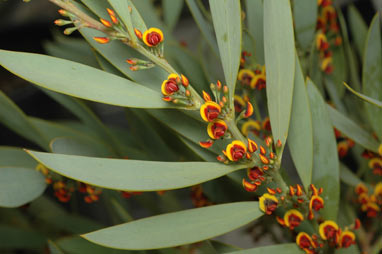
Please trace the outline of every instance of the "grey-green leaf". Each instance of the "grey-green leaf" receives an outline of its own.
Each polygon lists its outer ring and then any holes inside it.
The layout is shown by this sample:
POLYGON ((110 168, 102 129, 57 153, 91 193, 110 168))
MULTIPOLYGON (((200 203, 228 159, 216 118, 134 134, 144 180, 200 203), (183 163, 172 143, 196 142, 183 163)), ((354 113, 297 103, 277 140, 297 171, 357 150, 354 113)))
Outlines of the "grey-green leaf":
POLYGON ((214 179, 247 166, 243 165, 228 166, 220 163, 206 162, 162 162, 116 159, 97 158, 69 155, 35 152, 29 151, 30 155, 50 169, 62 175, 82 182, 101 187, 112 189, 130 191, 151 191, 175 189, 186 187, 214 179))
POLYGON ((251 35, 254 37, 255 45, 254 49, 255 49, 254 55, 255 55, 257 63, 263 66, 265 62, 264 57, 264 35, 263 28, 264 30, 263 21, 263 0, 246 0, 246 7, 248 24, 248 29, 251 35))
POLYGON ((313 151, 314 155, 313 162, 313 168, 312 183, 319 188, 323 187, 323 192, 322 196, 325 203, 325 207, 320 214, 326 219, 336 220, 338 211, 340 193, 339 178, 339 164, 336 141, 329 113, 328 113, 326 104, 320 93, 311 80, 307 80, 307 87, 308 95, 310 102, 310 107, 312 115, 313 133, 313 151))
MULTIPOLYGON (((379 14, 376 14, 371 24, 367 35, 362 74, 363 95, 364 94, 376 100, 382 101, 382 55, 381 38, 380 23, 379 14)), ((364 104, 370 122, 379 139, 382 139, 382 109, 366 103, 364 104)))
POLYGON ((354 43, 360 57, 363 58, 365 45, 365 42, 367 34, 367 26, 361 15, 354 5, 350 5, 348 8, 348 11, 349 25, 352 37, 354 41, 354 43))
POLYGON ((241 55, 241 42, 242 36, 240 0, 210 0, 209 2, 214 26, 222 64, 223 65, 225 80, 229 89, 229 97, 230 105, 233 106, 233 99, 241 55))
POLYGON ((35 84, 57 92, 85 99, 118 106, 142 108, 166 108, 173 107, 172 104, 164 102, 161 98, 161 94, 131 81, 119 77, 96 69, 88 66, 65 60, 43 55, 10 51, 0 50, 0 64, 7 69, 17 75, 35 84))
MULTIPOLYGON (((268 0, 264 2, 264 41, 267 85, 266 89, 267 95, 268 109, 272 128, 272 132, 274 140, 280 140, 284 146, 287 138, 291 112, 294 81, 295 65, 295 50, 293 26, 290 2, 289 0, 268 0)), ((279 157, 281 160, 281 153, 279 157)))
POLYGON ((42 194, 46 188, 45 179, 42 174, 33 169, 24 168, 20 167, 2 167, 0 170, 0 207, 18 207, 30 202, 42 194))
POLYGON ((327 106, 333 126, 335 127, 349 138, 353 140, 362 146, 366 149, 370 150, 377 153, 378 151, 379 143, 365 130, 358 125, 352 120, 348 118, 344 115, 329 105, 327 106))
POLYGON ((291 243, 289 244, 280 244, 269 246, 260 247, 249 249, 236 251, 227 253, 228 254, 254 254, 273 253, 292 254, 304 253, 295 243, 291 243))
POLYGON ((294 8, 293 9, 295 28, 297 40, 304 51, 309 51, 311 45, 313 41, 316 29, 318 9, 317 0, 294 0, 293 3, 294 8))
POLYGON ((240 227, 256 219, 262 215, 257 202, 239 202, 233 203, 218 205, 175 212, 147 218, 115 226, 86 234, 82 236, 92 242, 101 245, 113 248, 122 249, 156 249, 177 246, 197 242, 215 237, 231 231, 240 227))
POLYGON ((313 156, 313 133, 312 120, 307 92, 303 75, 299 61, 296 55, 296 61, 293 100, 290 124, 289 129, 288 145, 295 165, 300 178, 307 191, 307 189, 311 183, 312 178, 313 156))

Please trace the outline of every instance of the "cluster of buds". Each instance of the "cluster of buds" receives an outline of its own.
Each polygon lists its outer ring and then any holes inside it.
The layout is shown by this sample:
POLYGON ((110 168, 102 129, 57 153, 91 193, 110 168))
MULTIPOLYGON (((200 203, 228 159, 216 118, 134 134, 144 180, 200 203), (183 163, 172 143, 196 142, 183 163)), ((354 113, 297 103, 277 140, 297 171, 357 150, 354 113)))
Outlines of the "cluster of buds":
POLYGON ((309 254, 313 254, 322 253, 322 251, 325 247, 334 248, 347 248, 356 243, 355 238, 356 240, 355 234, 351 231, 360 228, 360 222, 357 218, 354 223, 349 227, 342 229, 338 226, 336 222, 329 220, 322 222, 319 226, 319 234, 310 235, 305 232, 301 232, 297 235, 296 240, 296 244, 304 251, 309 254))
POLYGON ((362 153, 362 157, 368 160, 369 160, 368 163, 369 168, 371 169, 373 174, 378 176, 382 176, 382 144, 379 149, 379 154, 366 150, 362 153))
POLYGON ((257 66, 256 68, 252 69, 241 69, 238 74, 238 79, 242 85, 243 87, 253 89, 261 90, 265 88, 266 86, 266 79, 265 66, 257 66))
POLYGON ((251 53, 246 51, 242 51, 241 53, 240 64, 240 68, 244 68, 247 61, 247 57, 253 56, 252 55, 251 53))
POLYGON ((155 66, 155 64, 150 61, 143 60, 141 59, 134 58, 130 58, 125 61, 132 66, 128 67, 133 71, 139 71, 137 70, 147 69, 151 68, 155 66))
POLYGON ((198 208, 199 207, 203 207, 212 205, 213 203, 204 195, 203 190, 201 185, 196 185, 191 187, 191 199, 194 206, 198 208))
POLYGON ((332 4, 332 0, 319 0, 318 4, 320 8, 320 14, 318 17, 317 24, 316 47, 320 54, 321 70, 327 74, 331 74, 333 72, 332 57, 331 45, 338 46, 342 44, 342 39, 339 32, 339 27, 337 19, 337 14, 335 9, 332 4))
POLYGON ((70 186, 65 182, 60 180, 53 183, 53 186, 54 194, 60 202, 66 203, 66 202, 70 201, 72 194, 75 190, 74 187, 70 186))
POLYGON ((189 89, 189 81, 182 73, 180 77, 178 74, 173 73, 169 75, 167 79, 162 82, 161 91, 163 95, 163 100, 168 102, 172 102, 183 106, 192 106, 193 102, 191 97, 191 93, 189 89))
POLYGON ((261 122, 257 120, 249 119, 242 124, 241 127, 241 131, 243 135, 247 137, 251 133, 256 136, 262 138, 260 139, 264 139, 267 137, 271 135, 271 126, 269 117, 267 117, 262 121, 261 122))
POLYGON ((204 148, 208 148, 212 146, 215 140, 223 138, 230 138, 231 136, 228 132, 228 128, 226 123, 224 119, 229 114, 230 110, 228 106, 228 86, 222 86, 221 82, 217 81, 217 85, 211 84, 210 88, 214 95, 216 101, 213 101, 211 97, 207 92, 203 91, 203 98, 205 102, 200 108, 200 114, 202 119, 206 122, 208 122, 207 130, 208 136, 211 138, 206 141, 200 141, 199 144, 204 148))
POLYGON ((369 195, 369 189, 362 183, 360 183, 356 186, 355 191, 358 196, 357 202, 361 204, 361 210, 366 213, 368 217, 372 218, 377 217, 381 210, 382 202, 382 182, 380 182, 375 185, 374 190, 371 195, 370 193, 369 195))
POLYGON ((343 135, 342 134, 340 131, 335 128, 334 129, 335 135, 337 142, 337 149, 339 157, 340 158, 344 158, 348 153, 349 149, 350 149, 355 146, 355 142, 352 140, 343 135))
POLYGON ((82 23, 78 20, 76 18, 73 14, 65 10, 61 9, 57 12, 64 17, 70 18, 69 19, 69 20, 62 19, 58 19, 54 21, 54 23, 55 25, 60 26, 73 25, 73 27, 66 28, 64 31, 65 36, 66 35, 69 35, 80 28, 85 27, 86 27, 86 24, 82 23))
POLYGON ((102 190, 93 186, 83 183, 79 182, 81 183, 78 183, 78 191, 81 193, 85 194, 84 199, 85 202, 87 203, 91 203, 95 202, 99 200, 99 197, 102 192, 102 190))

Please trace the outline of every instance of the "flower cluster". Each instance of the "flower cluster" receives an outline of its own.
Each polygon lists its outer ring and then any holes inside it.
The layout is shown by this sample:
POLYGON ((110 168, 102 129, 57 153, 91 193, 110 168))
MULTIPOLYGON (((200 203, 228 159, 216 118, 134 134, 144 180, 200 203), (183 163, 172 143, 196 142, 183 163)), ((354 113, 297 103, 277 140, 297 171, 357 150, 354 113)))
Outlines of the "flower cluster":
POLYGON ((369 190, 364 183, 360 183, 356 186, 355 191, 358 197, 357 200, 361 205, 361 210, 366 213, 367 217, 371 217, 372 218, 377 217, 381 210, 382 204, 382 182, 380 182, 375 185, 374 190, 371 195, 370 193, 369 195, 369 190))
POLYGON ((332 54, 331 45, 337 46, 342 44, 342 39, 339 32, 339 27, 337 19, 337 14, 335 9, 332 4, 332 0, 318 0, 318 4, 320 9, 320 13, 317 22, 316 47, 320 54, 320 64, 321 70, 327 74, 333 73, 332 54))
MULTIPOLYGON (((378 154, 370 151, 369 150, 365 150, 362 154, 362 157, 368 160, 369 160, 368 163, 369 168, 371 169, 373 174, 378 176, 382 176, 382 157, 380 154, 382 154, 382 151, 378 154)), ((381 144, 380 151, 382 146, 381 144)))
MULTIPOLYGON (((347 228, 343 230, 338 226, 336 222, 330 220, 326 220, 319 225, 319 236, 316 234, 310 235, 304 232, 301 232, 297 235, 296 240, 297 245, 307 253, 310 254, 320 253, 320 252, 326 245, 331 248, 347 248, 356 243, 355 240, 355 234, 347 228)), ((358 229, 360 225, 358 218, 353 225, 351 225, 350 229, 358 229)))
POLYGON ((352 140, 343 135, 340 131, 335 128, 334 129, 335 135, 337 142, 337 149, 339 157, 340 158, 344 158, 348 153, 349 149, 350 149, 355 146, 355 142, 352 140))
POLYGON ((163 100, 168 102, 172 102, 183 106, 192 106, 193 104, 191 97, 191 93, 189 89, 189 81, 182 73, 179 77, 179 75, 175 73, 173 73, 169 75, 167 79, 163 81, 161 87, 161 91, 163 95, 163 100))
POLYGON ((241 132, 242 132, 244 136, 248 137, 250 133, 251 133, 256 136, 262 138, 260 139, 265 139, 266 137, 271 136, 271 126, 269 117, 264 118, 261 122, 258 120, 249 119, 241 124, 241 132))
POLYGON ((241 85, 246 88, 261 90, 265 88, 266 86, 266 79, 265 66, 261 66, 257 65, 254 69, 246 69, 244 68, 239 71, 238 75, 238 79, 241 85))

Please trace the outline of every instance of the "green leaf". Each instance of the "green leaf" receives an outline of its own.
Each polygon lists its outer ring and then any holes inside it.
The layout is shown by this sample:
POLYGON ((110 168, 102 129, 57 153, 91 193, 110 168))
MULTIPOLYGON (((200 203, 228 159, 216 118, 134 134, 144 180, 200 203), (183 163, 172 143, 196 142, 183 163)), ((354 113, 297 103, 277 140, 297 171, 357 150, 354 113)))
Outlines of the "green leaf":
POLYGON ((347 84, 345 82, 343 83, 346 88, 355 95, 357 96, 366 102, 370 103, 372 106, 376 106, 377 107, 382 108, 382 101, 377 100, 363 94, 356 91, 347 84))
POLYGON ((116 10, 116 11, 124 24, 128 32, 130 39, 133 43, 137 43, 137 38, 134 31, 134 25, 133 27, 132 17, 131 13, 133 10, 131 5, 128 4, 131 2, 126 1, 112 0, 108 0, 108 1, 113 9, 116 10))
POLYGON ((317 0, 293 0, 293 11, 295 28, 297 40, 299 44, 304 51, 309 51, 311 45, 314 39, 316 28, 318 9, 317 0))
POLYGON ((211 240, 210 242, 217 252, 221 254, 226 253, 232 252, 235 251, 240 250, 240 248, 235 246, 218 241, 214 240, 211 240))
POLYGON ((288 146, 293 160, 300 178, 307 191, 312 179, 313 155, 313 134, 312 119, 309 105, 309 101, 306 89, 303 75, 299 61, 298 56, 296 56, 295 73, 294 87, 292 109, 289 130, 288 146))
POLYGON ((163 0, 162 3, 164 15, 164 20, 170 31, 173 30, 179 18, 182 11, 182 6, 183 8, 184 1, 183 1, 163 0))
POLYGON ((233 99, 241 55, 241 41, 242 39, 241 14, 240 0, 209 0, 212 17, 220 54, 220 56, 224 72, 225 80, 229 89, 229 98, 231 109, 233 105, 233 99))
POLYGON ((265 62, 264 57, 264 48, 263 15, 263 0, 246 0, 246 15, 248 22, 248 29, 250 33, 254 38, 255 42, 255 50, 254 54, 256 57, 257 63, 263 66, 265 62))
POLYGON ((196 0, 186 0, 186 3, 202 35, 205 39, 210 48, 216 56, 219 56, 218 48, 216 40, 213 35, 212 28, 210 24, 203 15, 197 4, 196 0))
POLYGON ((348 118, 344 115, 332 107, 328 105, 327 107, 333 126, 337 128, 340 131, 346 136, 362 146, 366 149, 370 150, 374 152, 378 153, 378 149, 379 145, 377 141, 373 138, 371 134, 370 134, 358 125, 352 120, 348 118))
POLYGON ((48 245, 49 253, 52 254, 64 254, 64 253, 53 241, 49 240, 48 241, 48 245))
POLYGON ((55 153, 71 155, 76 155, 96 157, 111 157, 115 156, 111 151, 110 147, 105 146, 104 144, 91 139, 67 137, 60 137, 53 139, 50 145, 52 152, 55 153))
POLYGON ((39 196, 43 193, 46 187, 45 180, 44 176, 39 172, 33 169, 24 168, 20 167, 0 167, 0 207, 18 207, 30 202, 39 196))
MULTIPOLYGON (((267 94, 268 109, 272 128, 273 137, 275 141, 280 140, 284 146, 288 135, 288 131, 292 107, 292 101, 294 81, 295 65, 295 51, 293 27, 291 9, 289 0, 268 0, 264 2, 264 34, 265 56, 267 84, 266 90, 267 94)), ((281 160, 281 153, 278 158, 281 160)))
POLYGON ((241 250, 227 253, 228 254, 254 254, 273 253, 292 254, 304 253, 295 243, 291 243, 289 244, 279 244, 270 246, 260 247, 245 250, 241 250))
POLYGON ((0 122, 16 133, 25 138, 37 144, 43 148, 48 150, 48 143, 49 141, 45 135, 38 129, 33 125, 28 118, 20 108, 1 91, 0 92, 0 122))
POLYGON ((346 80, 347 74, 347 63, 345 57, 345 53, 343 45, 339 45, 341 46, 338 46, 332 50, 332 56, 334 69, 331 75, 329 75, 328 79, 332 79, 335 86, 337 90, 338 95, 340 98, 344 96, 345 89, 342 84, 346 80))
POLYGON ((130 191, 150 191, 176 189, 190 186, 217 178, 242 168, 247 167, 243 165, 228 166, 221 163, 203 162, 164 162, 144 161, 120 159, 111 159, 87 157, 68 155, 44 153, 28 151, 35 159, 57 173, 70 178, 93 185, 110 189, 130 191))
MULTIPOLYGON (((376 100, 382 101, 382 51, 381 42, 380 21, 379 14, 376 14, 372 21, 367 35, 363 66, 362 75, 362 84, 363 88, 362 92, 367 96, 371 97, 376 100)), ((382 139, 382 109, 369 104, 365 103, 365 108, 370 122, 379 139, 382 139)))
POLYGON ((312 115, 313 131, 313 152, 314 156, 313 161, 313 168, 312 183, 319 188, 323 187, 323 192, 322 196, 325 203, 325 208, 320 212, 325 219, 336 220, 338 212, 339 199, 340 195, 339 182, 339 164, 336 141, 329 113, 328 113, 326 104, 320 93, 311 80, 307 80, 307 87, 308 95, 310 102, 310 107, 312 115))
POLYGON ((197 242, 215 237, 224 234, 240 227, 256 219, 262 215, 257 202, 239 202, 193 209, 150 217, 119 225, 97 231, 83 235, 84 238, 94 243, 113 248, 122 249, 153 249, 170 247, 197 242))
POLYGON ((72 96, 118 106, 145 108, 166 108, 173 107, 172 104, 166 103, 161 99, 162 95, 138 84, 111 74, 77 63, 48 56, 35 54, 0 50, 0 64, 7 69, 17 75, 35 84, 54 91, 72 96))
POLYGON ((35 160, 28 155, 23 149, 14 147, 0 146, 0 167, 10 166, 11 167, 35 168, 37 164, 35 160))
POLYGON ((350 31, 356 48, 359 56, 363 59, 365 45, 365 41, 367 36, 367 31, 368 29, 366 23, 363 19, 360 13, 354 5, 350 5, 348 8, 348 15, 350 31))
POLYGON ((341 164, 340 167, 340 177, 341 181, 349 185, 349 186, 356 187, 359 183, 363 182, 344 164, 341 164))
POLYGON ((37 251, 42 254, 43 249, 46 240, 44 236, 37 232, 9 226, 4 225, 0 225, 0 250, 9 249, 25 249, 37 251))

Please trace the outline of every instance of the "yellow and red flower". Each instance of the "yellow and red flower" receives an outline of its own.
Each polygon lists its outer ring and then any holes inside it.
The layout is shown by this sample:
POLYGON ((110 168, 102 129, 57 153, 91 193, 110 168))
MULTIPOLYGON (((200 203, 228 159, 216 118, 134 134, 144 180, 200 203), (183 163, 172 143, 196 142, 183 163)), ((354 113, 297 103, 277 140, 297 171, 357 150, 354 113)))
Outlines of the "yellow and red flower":
POLYGON ((164 40, 163 33, 160 29, 156 28, 150 28, 144 32, 142 38, 143 42, 148 46, 150 47, 154 47, 161 43, 164 40))
POLYGON ((249 168, 247 171, 247 175, 250 180, 254 181, 261 180, 259 181, 263 181, 266 179, 263 177, 264 173, 259 167, 252 167, 254 168, 249 168))
POLYGON ((368 189, 365 184, 364 185, 361 181, 359 184, 358 183, 355 189, 356 194, 359 195, 363 193, 368 193, 368 189))
POLYGON ((335 242, 336 243, 338 242, 338 238, 339 228, 335 221, 327 220, 325 221, 319 225, 319 231, 320 237, 324 240, 330 240, 335 242))
POLYGON ((241 141, 237 140, 234 140, 231 144, 227 145, 225 152, 224 152, 227 157, 230 161, 237 161, 246 157, 247 148, 245 144, 241 141))
POLYGON ((249 192, 253 192, 256 191, 258 186, 256 184, 249 182, 244 178, 243 177, 242 184, 245 190, 249 192))
POLYGON ((303 215, 299 211, 295 209, 290 209, 292 210, 289 210, 285 213, 284 218, 285 225, 291 229, 292 231, 296 226, 297 228, 304 219, 303 215))
POLYGON ((211 101, 207 101, 201 106, 200 111, 201 116, 204 121, 209 122, 210 122, 217 118, 221 112, 221 106, 215 102, 211 101))
POLYGON ((356 238, 354 233, 350 231, 346 230, 342 232, 339 238, 339 246, 342 248, 347 248, 351 246, 351 245, 357 243, 355 242, 355 238, 356 238))
POLYGON ((259 199, 259 206, 260 210, 267 214, 267 215, 271 215, 277 208, 278 204, 278 200, 276 196, 265 193, 259 199))
POLYGON ((373 158, 369 161, 368 166, 369 164, 369 168, 373 169, 373 172, 374 174, 382 176, 382 158, 378 157, 374 157, 376 158, 373 158))
POLYGON ((173 94, 180 90, 179 89, 178 83, 179 77, 177 74, 173 73, 168 76, 167 80, 165 80, 162 82, 161 91, 164 96, 168 96, 173 94))
POLYGON ((214 121, 209 123, 207 127, 207 132, 211 139, 219 139, 224 136, 228 128, 224 120, 216 119, 214 121))
POLYGON ((244 112, 244 117, 246 118, 250 117, 253 113, 254 111, 253 106, 248 100, 247 105, 247 107, 245 113, 244 112))
POLYGON ((341 141, 337 144, 337 148, 338 154, 340 158, 344 158, 347 155, 349 147, 348 144, 348 142, 344 140, 342 141, 341 141))
POLYGON ((248 151, 251 153, 256 152, 258 148, 258 146, 256 142, 248 138, 248 151))
POLYGON ((199 143, 201 147, 206 148, 210 148, 213 144, 214 142, 212 140, 208 140, 206 141, 200 141, 199 143))
POLYGON ((256 75, 255 76, 252 80, 250 84, 250 87, 253 89, 261 90, 266 87, 266 78, 265 73, 261 73, 256 75))
POLYGON ((255 74, 252 70, 246 69, 241 69, 238 74, 238 79, 242 84, 250 86, 252 80, 255 78, 255 74))
POLYGON ((380 211, 380 207, 374 202, 370 201, 365 204, 362 205, 361 209, 367 213, 367 217, 373 218, 377 216, 380 211))
POLYGON ((243 98, 242 97, 238 95, 234 95, 234 104, 235 112, 241 112, 245 106, 245 102, 243 98))
POLYGON ((319 51, 323 51, 328 49, 329 47, 329 42, 328 44, 327 39, 324 33, 318 33, 316 37, 316 47, 319 51))
POLYGON ((313 247, 313 243, 312 239, 308 234, 304 232, 301 232, 297 235, 296 240, 296 244, 307 253, 314 253, 314 251, 310 249, 313 247))
POLYGON ((382 182, 380 182, 375 186, 374 191, 375 202, 379 204, 380 205, 382 205, 382 182))
POLYGON ((323 208, 324 208, 324 201, 321 197, 317 195, 313 195, 310 200, 309 207, 310 210, 313 210, 318 211, 323 208))
POLYGON ((248 136, 249 132, 253 132, 256 136, 258 136, 261 129, 261 127, 259 121, 257 121, 250 119, 243 124, 241 128, 242 133, 246 136, 248 136))

